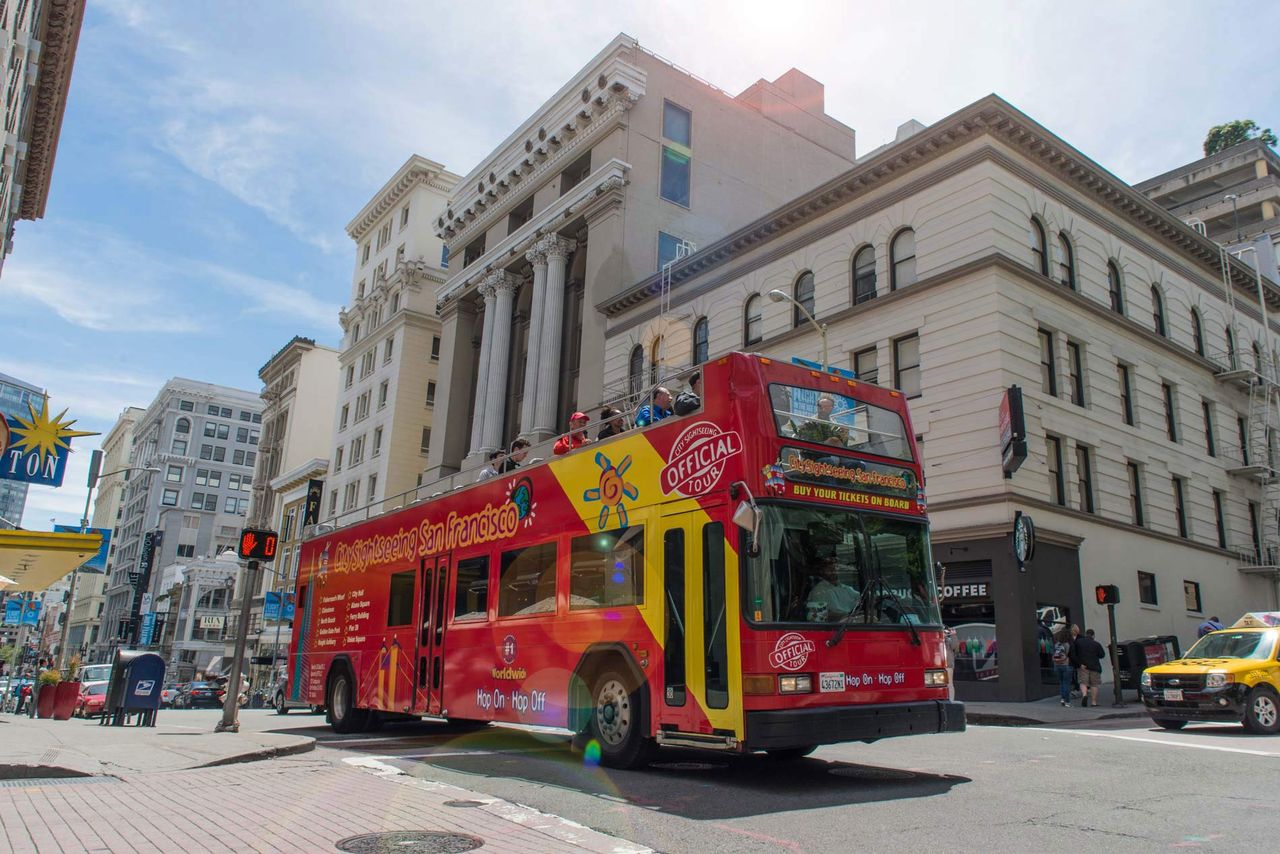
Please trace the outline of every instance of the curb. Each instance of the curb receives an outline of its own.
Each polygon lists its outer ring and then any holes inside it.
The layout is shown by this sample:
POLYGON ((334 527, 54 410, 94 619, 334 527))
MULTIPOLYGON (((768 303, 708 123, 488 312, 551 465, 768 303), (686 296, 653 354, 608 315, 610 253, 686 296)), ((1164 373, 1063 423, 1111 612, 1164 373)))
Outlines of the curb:
POLYGON ((1014 715, 979 713, 966 713, 966 724, 1015 727, 1089 723, 1098 721, 1147 717, 1146 711, 1142 712, 1120 712, 1105 714, 1095 717, 1050 721, 1014 715))
POLYGON ((199 768, 209 768, 284 757, 303 754, 313 751, 316 746, 316 738, 302 737, 299 743, 280 747, 266 748, 211 761, 194 767, 199 768))

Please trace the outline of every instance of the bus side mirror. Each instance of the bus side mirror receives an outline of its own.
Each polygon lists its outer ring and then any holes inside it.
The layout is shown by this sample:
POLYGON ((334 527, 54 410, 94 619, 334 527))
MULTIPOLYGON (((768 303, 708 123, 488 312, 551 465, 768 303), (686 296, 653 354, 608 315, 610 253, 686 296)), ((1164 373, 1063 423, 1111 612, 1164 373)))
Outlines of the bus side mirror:
POLYGON ((732 521, 739 527, 751 535, 750 554, 753 556, 759 553, 758 537, 757 537, 760 513, 758 509, 754 507, 747 501, 742 501, 733 513, 732 521))

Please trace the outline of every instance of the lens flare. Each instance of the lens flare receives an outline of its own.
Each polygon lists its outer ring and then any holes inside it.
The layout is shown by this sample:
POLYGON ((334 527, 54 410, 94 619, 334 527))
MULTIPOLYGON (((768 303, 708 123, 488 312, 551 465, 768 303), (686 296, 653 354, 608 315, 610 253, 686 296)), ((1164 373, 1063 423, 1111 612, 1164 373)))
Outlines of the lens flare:
POLYGON ((591 767, 599 767, 601 758, 601 747, 597 740, 591 739, 586 745, 583 751, 583 765, 591 767))

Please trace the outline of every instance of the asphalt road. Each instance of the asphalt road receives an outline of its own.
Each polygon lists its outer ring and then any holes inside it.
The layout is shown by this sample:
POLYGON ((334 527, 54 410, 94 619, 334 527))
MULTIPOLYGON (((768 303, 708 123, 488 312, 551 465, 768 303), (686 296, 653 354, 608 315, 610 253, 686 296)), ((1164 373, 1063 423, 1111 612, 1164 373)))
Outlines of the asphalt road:
POLYGON ((949 851, 1144 852, 1186 848, 1210 851, 1275 850, 1280 774, 1280 737, 1255 737, 1234 726, 1202 725, 1167 733, 1138 718, 1074 728, 974 727, 964 733, 822 748, 809 759, 781 764, 764 757, 734 757, 692 752, 667 752, 647 771, 627 772, 588 766, 557 736, 499 729, 459 732, 437 723, 390 723, 377 733, 336 737, 317 716, 294 713, 285 719, 250 711, 242 719, 253 728, 299 728, 320 738, 321 755, 375 757, 418 777, 447 782, 536 808, 665 852, 799 852, 944 850, 949 851))

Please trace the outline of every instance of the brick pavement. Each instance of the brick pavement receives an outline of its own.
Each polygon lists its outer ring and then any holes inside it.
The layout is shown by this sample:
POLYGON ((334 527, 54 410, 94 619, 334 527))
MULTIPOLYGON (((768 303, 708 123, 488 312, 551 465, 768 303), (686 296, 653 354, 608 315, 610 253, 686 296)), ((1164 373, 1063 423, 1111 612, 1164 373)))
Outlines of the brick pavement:
POLYGON ((333 852, 336 841, 359 834, 397 830, 428 830, 465 833, 484 839, 483 852, 609 852, 625 854, 650 850, 535 810, 443 784, 414 779, 374 760, 362 760, 363 768, 302 756, 223 767, 149 773, 120 778, 104 777, 0 788, 0 848, 19 854, 34 852, 165 852, 188 851, 231 852, 333 852), (483 801, 483 805, 469 808, 445 806, 451 800, 483 801))

